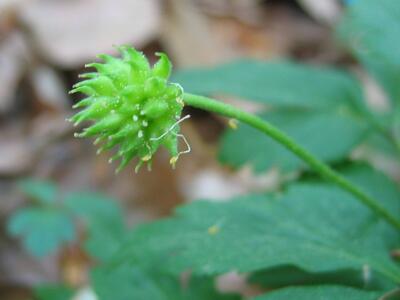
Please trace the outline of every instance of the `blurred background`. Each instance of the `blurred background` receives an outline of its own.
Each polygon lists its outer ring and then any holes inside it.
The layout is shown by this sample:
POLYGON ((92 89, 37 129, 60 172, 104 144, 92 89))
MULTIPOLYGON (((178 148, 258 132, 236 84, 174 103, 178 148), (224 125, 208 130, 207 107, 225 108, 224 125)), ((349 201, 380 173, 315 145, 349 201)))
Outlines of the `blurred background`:
MULTIPOLYGON (((55 254, 36 259, 23 248, 18 241, 6 234, 5 225, 9 216, 29 201, 16 183, 23 178, 31 178, 49 180, 57 185, 60 194, 83 189, 95 190, 116 199, 123 208, 128 223, 133 225, 166 216, 179 204, 201 198, 210 198, 222 201, 232 196, 276 185, 280 177, 274 169, 253 176, 248 166, 235 171, 218 163, 216 157, 219 137, 226 125, 226 120, 200 111, 189 109, 192 118, 181 126, 192 148, 192 154, 180 157, 176 170, 172 170, 166 153, 157 153, 152 173, 144 169, 135 175, 132 165, 116 176, 114 164, 108 164, 108 154, 97 155, 91 140, 81 140, 73 138, 74 129, 65 119, 72 115, 71 106, 80 96, 70 96, 68 92, 77 81, 85 63, 92 62, 99 53, 116 54, 113 45, 129 44, 142 51, 154 62, 154 52, 161 51, 168 53, 176 69, 200 66, 211 66, 241 57, 268 59, 287 57, 302 62, 352 66, 353 61, 334 39, 333 27, 340 18, 344 4, 338 0, 92 0, 0 0, 0 250, 0 299, 27 299, 31 293, 31 287, 41 282, 60 281, 77 286, 84 284, 89 263, 79 244, 71 244, 55 254)), ((247 110, 257 112, 257 105, 224 96, 222 99, 240 106, 247 110)), ((371 83, 370 90, 379 94, 371 83)))

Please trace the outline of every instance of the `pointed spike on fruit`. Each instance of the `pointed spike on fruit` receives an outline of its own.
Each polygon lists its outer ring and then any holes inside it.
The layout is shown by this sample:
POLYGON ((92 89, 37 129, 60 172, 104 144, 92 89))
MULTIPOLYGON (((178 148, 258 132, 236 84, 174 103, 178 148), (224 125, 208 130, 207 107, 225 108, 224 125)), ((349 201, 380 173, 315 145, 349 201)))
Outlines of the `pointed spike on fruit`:
POLYGON ((76 121, 79 123, 85 120, 94 120, 102 116, 102 111, 95 107, 96 106, 90 105, 92 106, 89 106, 80 112, 75 115, 79 116, 79 117, 76 121))
POLYGON ((99 154, 105 152, 106 151, 105 146, 105 145, 102 146, 95 152, 99 154))
POLYGON ((177 137, 174 135, 169 135, 164 139, 162 143, 172 157, 177 156, 178 156, 178 144, 177 137))
POLYGON ((86 68, 95 68, 96 65, 101 64, 97 62, 91 62, 93 63, 88 63, 83 66, 86 68))
POLYGON ((89 63, 91 64, 86 64, 85 67, 88 68, 95 68, 97 72, 101 73, 106 71, 106 67, 105 64, 99 63, 89 63))
POLYGON ((86 137, 85 132, 81 132, 79 133, 74 133, 74 137, 77 138, 81 138, 86 137))
POLYGON ((74 84, 73 87, 74 88, 78 88, 84 86, 90 86, 89 84, 92 80, 93 79, 88 79, 86 80, 80 81, 74 84))
POLYGON ((87 109, 86 109, 79 112, 70 118, 70 121, 78 125, 81 122, 87 119, 89 114, 87 109))
POLYGON ((161 78, 168 79, 171 73, 172 69, 172 64, 168 57, 165 53, 159 52, 158 52, 155 54, 159 57, 160 57, 153 67, 153 74, 156 76, 163 77, 161 78))
POLYGON ((122 157, 120 153, 119 152, 117 153, 110 158, 109 158, 108 162, 111 163, 115 161, 121 157, 122 157))
POLYGON ((100 133, 104 128, 105 127, 98 123, 95 123, 95 124, 89 127, 85 128, 83 132, 82 131, 82 136, 84 137, 88 137, 93 136, 100 133))
MULTIPOLYGON (((93 94, 97 94, 103 96, 111 96, 115 95, 116 91, 116 89, 111 79, 105 75, 101 75, 94 78, 85 80, 76 84, 75 86, 76 86, 75 90, 81 89, 84 88, 88 88, 94 92, 93 94)), ((92 94, 86 93, 90 95, 92 94)))
POLYGON ((88 128, 88 129, 93 127, 94 128, 98 128, 101 130, 102 130, 106 129, 108 132, 112 131, 116 129, 120 126, 122 119, 118 114, 113 114, 104 118, 100 121, 99 121, 94 125, 88 128))
POLYGON ((117 139, 121 138, 125 138, 128 136, 130 137, 136 135, 140 128, 139 124, 134 123, 136 124, 129 123, 131 124, 127 124, 118 131, 112 135, 113 138, 117 138, 117 139))
POLYGON ((141 158, 143 160, 141 161, 148 162, 150 159, 151 161, 152 155, 151 154, 148 154, 141 158))
POLYGON ((93 145, 97 145, 105 138, 102 137, 98 137, 98 139, 97 137, 93 143, 93 145))
POLYGON ((113 45, 113 49, 114 47, 120 54, 123 60, 124 59, 125 59, 127 55, 127 49, 130 47, 127 45, 113 45))
POLYGON ((131 48, 130 46, 126 45, 120 45, 122 46, 118 46, 117 50, 121 53, 122 59, 126 61, 126 60, 130 60, 132 56, 132 55, 129 49, 131 48))
POLYGON ((121 140, 114 139, 112 140, 111 140, 105 144, 100 147, 99 150, 101 150, 101 152, 109 150, 116 146, 120 141, 121 140))
POLYGON ((88 95, 95 95, 96 93, 96 91, 92 88, 88 86, 79 86, 69 91, 69 94, 80 93, 82 93, 88 95))
POLYGON ((152 160, 151 160, 147 162, 147 168, 148 172, 151 172, 152 170, 152 160))
POLYGON ((124 152, 123 156, 121 156, 122 159, 120 164, 116 170, 116 173, 118 173, 124 169, 129 163, 136 154, 136 150, 132 149, 132 150, 125 152, 124 152))
POLYGON ((71 107, 74 109, 88 106, 95 100, 92 97, 88 97, 88 98, 83 99, 78 102, 71 107))
POLYGON ((111 63, 117 60, 118 60, 118 59, 110 55, 106 54, 100 54, 96 56, 101 59, 107 63, 111 63))
POLYGON ((126 49, 126 53, 128 54, 130 59, 141 59, 145 58, 147 60, 144 56, 142 52, 137 50, 132 47, 127 46, 125 49, 126 49))
POLYGON ((90 73, 86 73, 80 74, 77 76, 80 78, 85 78, 83 79, 90 78, 88 79, 94 78, 98 76, 98 73, 94 72, 88 72, 90 73))
POLYGON ((126 50, 126 60, 133 64, 137 69, 144 71, 149 71, 150 69, 150 65, 146 57, 143 53, 138 51, 135 49, 131 47, 127 47, 126 50))
POLYGON ((139 144, 135 143, 124 142, 120 147, 119 152, 121 156, 125 156, 127 154, 125 153, 130 153, 132 151, 137 151, 138 145, 139 144))
POLYGON ((142 160, 139 160, 139 161, 136 166, 135 169, 135 173, 138 173, 140 169, 144 163, 142 160))

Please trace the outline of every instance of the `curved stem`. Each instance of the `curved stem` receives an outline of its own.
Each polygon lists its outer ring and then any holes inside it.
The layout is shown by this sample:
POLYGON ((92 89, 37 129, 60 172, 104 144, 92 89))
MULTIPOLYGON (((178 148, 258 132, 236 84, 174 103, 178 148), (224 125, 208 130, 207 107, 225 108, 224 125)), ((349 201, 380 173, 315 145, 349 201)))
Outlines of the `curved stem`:
POLYGON ((261 131, 281 144, 304 161, 316 172, 326 179, 329 180, 350 193, 362 203, 370 208, 374 212, 396 228, 400 230, 400 220, 394 216, 376 201, 344 177, 335 171, 326 164, 321 161, 304 148, 296 143, 293 139, 271 124, 256 116, 242 111, 232 106, 207 97, 185 93, 184 98, 185 103, 193 107, 220 114, 221 115, 239 120, 261 131))

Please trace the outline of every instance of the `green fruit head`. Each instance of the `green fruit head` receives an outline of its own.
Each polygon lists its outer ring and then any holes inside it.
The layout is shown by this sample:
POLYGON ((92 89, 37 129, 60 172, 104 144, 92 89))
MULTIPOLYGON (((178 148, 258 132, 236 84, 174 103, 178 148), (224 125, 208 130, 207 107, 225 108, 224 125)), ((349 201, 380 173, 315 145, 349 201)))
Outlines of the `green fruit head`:
POLYGON ((91 121, 92 125, 86 128, 80 133, 75 133, 75 137, 96 137, 95 144, 102 143, 97 153, 119 146, 117 152, 110 160, 122 159, 117 171, 122 169, 135 157, 140 158, 136 170, 145 162, 150 164, 154 154, 160 146, 166 147, 172 157, 170 161, 173 167, 179 155, 178 148, 179 124, 183 106, 183 89, 177 84, 167 82, 173 65, 164 53, 156 53, 160 58, 152 68, 143 54, 128 46, 122 46, 117 48, 121 54, 121 59, 107 55, 98 55, 104 63, 93 63, 85 66, 95 68, 97 72, 87 73, 79 76, 86 79, 75 85, 71 93, 79 92, 88 96, 73 106, 82 110, 69 119, 76 125, 86 121, 91 121))

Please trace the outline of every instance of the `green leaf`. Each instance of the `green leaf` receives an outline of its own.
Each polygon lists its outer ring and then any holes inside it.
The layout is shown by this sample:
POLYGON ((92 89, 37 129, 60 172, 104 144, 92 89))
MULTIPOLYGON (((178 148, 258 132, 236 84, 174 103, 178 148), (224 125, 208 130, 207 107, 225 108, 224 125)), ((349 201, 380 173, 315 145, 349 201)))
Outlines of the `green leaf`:
POLYGON ((219 300, 238 300, 241 298, 231 295, 223 295, 216 292, 212 279, 204 278, 191 278, 187 287, 183 287, 178 278, 168 275, 154 272, 144 271, 140 268, 130 267, 126 265, 111 271, 109 268, 98 268, 93 271, 91 275, 93 285, 96 293, 100 300, 129 300, 133 299, 138 300, 202 300, 206 299, 219 300))
MULTIPOLYGON (((357 270, 343 270, 319 273, 312 273, 293 266, 280 266, 275 268, 271 268, 257 272, 251 275, 250 282, 258 283, 269 288, 278 288, 293 285, 330 284, 346 285, 361 288, 388 290, 395 287, 386 280, 368 268, 357 270)), ((400 216, 400 192, 395 182, 392 181, 383 174, 375 170, 371 167, 365 164, 353 164, 338 170, 346 177, 355 184, 359 186, 372 197, 380 201, 383 206, 397 216, 400 216)), ((390 242, 390 236, 386 239, 390 242)), ((316 180, 320 183, 320 178, 316 180)), ((388 249, 393 246, 388 245, 388 249)), ((308 180, 309 183, 315 182, 308 180)))
POLYGON ((253 273, 249 278, 250 282, 260 285, 269 289, 273 289, 291 286, 320 285, 327 284, 342 285, 371 290, 386 290, 395 288, 395 285, 390 283, 377 274, 372 277, 368 268, 361 270, 342 270, 330 272, 324 272, 312 273, 293 266, 278 266, 280 267, 271 268, 253 273))
POLYGON ((49 181, 34 179, 25 179, 18 182, 19 188, 28 196, 38 201, 43 204, 48 204, 56 201, 57 189, 56 185, 53 182, 49 181))
POLYGON ((306 300, 318 299, 325 300, 336 300, 340 299, 353 300, 377 300, 383 293, 375 292, 358 290, 353 288, 338 286, 314 286, 312 287, 291 287, 275 291, 270 292, 262 296, 254 298, 254 300, 289 300, 287 299, 306 300))
POLYGON ((203 300, 207 299, 218 300, 238 300, 242 298, 238 296, 233 294, 226 294, 218 293, 215 288, 213 279, 209 278, 191 277, 190 282, 189 288, 184 289, 183 294, 183 300, 203 300))
MULTIPOLYGON (((359 120, 344 112, 334 112, 324 113, 312 111, 282 110, 267 113, 261 116, 285 132, 301 145, 322 160, 328 163, 338 162, 348 157, 350 153, 356 146, 360 144, 366 132, 366 127, 359 120)), ((257 173, 272 167, 276 167, 285 171, 291 171, 308 167, 298 158, 279 144, 264 134, 244 124, 239 124, 238 130, 228 130, 222 139, 219 155, 220 161, 237 168, 249 163, 257 173)))
POLYGON ((400 217, 400 191, 397 184, 387 177, 382 173, 365 164, 353 164, 352 166, 340 169, 340 173, 344 174, 350 181, 357 185, 362 187, 367 194, 376 199, 389 211, 394 215, 400 217))
POLYGON ((122 219, 122 213, 121 209, 117 203, 116 200, 105 195, 100 193, 85 191, 75 192, 69 194, 65 197, 64 204, 67 209, 71 211, 74 215, 90 222, 98 218, 111 219, 122 219))
POLYGON ((74 293, 74 291, 70 288, 66 286, 62 285, 49 284, 47 285, 41 285, 34 288, 34 293, 35 297, 39 300, 71 300, 72 297, 74 293))
POLYGON ((384 156, 397 161, 399 153, 395 146, 391 143, 390 143, 388 139, 381 134, 377 132, 371 132, 371 133, 367 138, 365 142, 365 144, 368 146, 368 150, 373 151, 373 153, 377 153, 380 155, 384 155, 384 156))
POLYGON ((389 251, 400 244, 398 232, 372 214, 370 210, 363 206, 349 194, 335 187, 320 183, 303 183, 291 185, 284 194, 273 196, 248 196, 228 203, 220 204, 204 202, 197 202, 181 208, 177 211, 177 215, 173 218, 143 226, 134 233, 129 243, 123 245, 122 251, 117 258, 124 261, 130 260, 135 264, 149 263, 176 272, 188 269, 201 274, 219 274, 233 270, 248 272, 284 265, 292 265, 310 272, 326 272, 350 269, 360 271, 370 269, 372 279, 376 271, 393 282, 400 282, 400 267, 390 259, 389 251))
POLYGON ((207 69, 201 69, 185 70, 178 72, 174 75, 174 80, 182 85, 187 92, 198 94, 225 94, 270 105, 320 109, 333 108, 331 107, 361 105, 362 96, 358 83, 346 73, 340 71, 322 67, 314 67, 288 62, 265 62, 247 59, 237 61, 207 69))
POLYGON ((109 260, 116 252, 120 247, 126 236, 127 232, 122 219, 115 219, 111 220, 109 219, 99 218, 90 223, 88 227, 88 236, 84 243, 84 247, 87 252, 94 258, 102 262, 109 260))
MULTIPOLYGON (((91 275, 91 279, 93 287, 100 300, 106 300, 110 299, 121 300, 136 299, 140 300, 149 299, 159 300, 164 299, 170 299, 165 293, 163 289, 163 284, 167 284, 167 288, 171 283, 168 281, 159 283, 154 281, 150 276, 150 278, 139 269, 130 267, 126 265, 112 271, 111 271, 106 268, 98 268, 93 271, 91 275)), ((176 285, 176 281, 171 284, 176 285)))
POLYGON ((126 234, 126 228, 124 223, 124 219, 121 208, 118 204, 116 200, 100 193, 90 192, 78 192, 68 194, 64 202, 65 207, 86 224, 87 238, 84 243, 85 248, 91 256, 103 262, 109 259, 119 247, 126 234))
POLYGON ((22 241, 25 248, 33 255, 41 257, 56 251, 63 243, 74 240, 75 236, 74 226, 68 215, 64 212, 48 208, 26 208, 18 211, 10 217, 7 226, 9 234, 13 236, 22 238, 22 241))
POLYGON ((349 8, 338 29, 340 38, 350 47, 353 52, 360 60, 372 73, 386 90, 393 101, 400 101, 400 59, 399 44, 400 22, 400 2, 393 0, 362 0, 348 6, 349 8))

